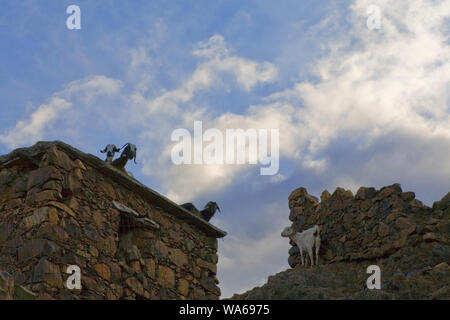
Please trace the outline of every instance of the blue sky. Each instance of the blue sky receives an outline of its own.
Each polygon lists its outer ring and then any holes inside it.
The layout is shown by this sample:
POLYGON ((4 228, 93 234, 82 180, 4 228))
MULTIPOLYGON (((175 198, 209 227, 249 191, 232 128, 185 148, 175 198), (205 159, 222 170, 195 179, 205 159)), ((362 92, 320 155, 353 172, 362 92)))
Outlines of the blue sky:
POLYGON ((108 143, 123 144, 129 141, 138 145, 138 164, 127 167, 141 182, 179 202, 191 201, 200 207, 213 198, 224 211, 211 221, 230 234, 219 242, 219 278, 224 298, 263 283, 267 276, 286 269, 289 244, 279 234, 288 223, 287 197, 293 189, 302 186, 317 197, 325 188, 331 192, 338 186, 356 191, 360 185, 380 187, 399 181, 405 190, 415 191, 418 198, 430 205, 450 191, 450 79, 449 28, 450 4, 445 1, 414 0, 392 4, 388 1, 223 1, 21 1, 3 0, 0 15, 0 154, 43 140, 62 140, 86 152, 101 156, 98 151, 108 143), (277 176, 260 176, 258 166, 219 166, 196 165, 174 166, 170 159, 170 133, 177 128, 193 129, 193 120, 202 120, 205 127, 222 129, 280 128, 280 170, 277 176), (81 7, 82 30, 68 30, 66 8, 73 3, 81 7), (366 8, 373 3, 381 8, 381 30, 368 30, 366 8))

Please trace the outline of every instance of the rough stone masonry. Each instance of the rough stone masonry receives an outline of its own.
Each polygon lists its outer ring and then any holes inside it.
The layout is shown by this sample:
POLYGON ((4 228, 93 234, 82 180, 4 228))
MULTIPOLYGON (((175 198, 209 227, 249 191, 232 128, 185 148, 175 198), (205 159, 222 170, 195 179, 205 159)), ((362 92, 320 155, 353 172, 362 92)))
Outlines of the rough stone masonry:
POLYGON ((293 191, 288 198, 290 211, 289 218, 296 231, 305 230, 316 224, 320 226, 322 240, 318 266, 304 267, 299 265, 300 259, 298 249, 292 241, 288 261, 292 268, 268 277, 267 283, 260 287, 256 287, 244 293, 234 295, 231 300, 318 299, 400 299, 450 299, 450 193, 429 207, 416 200, 414 192, 404 192, 398 183, 380 189, 361 187, 354 196, 351 191, 338 188, 331 194, 327 191, 323 192, 320 200, 309 194, 305 188, 299 188, 293 191), (377 265, 381 271, 381 289, 372 291, 365 285, 368 277, 367 268, 371 265, 377 265))
POLYGON ((217 299, 221 296, 217 276, 217 238, 225 237, 226 233, 189 212, 94 156, 83 153, 62 142, 40 142, 29 148, 18 149, 0 159, 0 299, 217 299), (66 282, 69 276, 66 272, 69 265, 79 266, 81 270, 81 289, 67 289, 66 282))
MULTIPOLYGON (((423 243, 428 243, 437 248, 449 248, 450 220, 450 192, 441 200, 434 203, 432 208, 426 206, 416 199, 414 192, 403 192, 399 183, 379 189, 361 187, 354 196, 350 190, 338 188, 331 195, 326 189, 321 195, 320 201, 315 197, 309 194, 305 188, 299 188, 293 191, 289 197, 290 219, 295 230, 304 230, 314 225, 319 225, 321 229, 321 237, 322 241, 320 255, 321 264, 325 264, 346 261, 355 261, 374 260, 387 257, 406 247, 419 247, 423 243)), ((292 242, 293 247, 289 251, 289 257, 288 262, 292 268, 300 263, 299 249, 292 242)))

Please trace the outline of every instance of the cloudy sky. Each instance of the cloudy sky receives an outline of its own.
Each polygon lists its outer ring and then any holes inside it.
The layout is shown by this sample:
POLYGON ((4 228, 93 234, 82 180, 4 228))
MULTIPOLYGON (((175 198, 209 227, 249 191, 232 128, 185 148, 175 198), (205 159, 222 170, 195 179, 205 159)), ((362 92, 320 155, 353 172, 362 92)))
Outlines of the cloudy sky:
POLYGON ((379 187, 399 182, 405 190, 415 191, 418 198, 429 206, 450 190, 450 2, 437 0, 389 1, 385 0, 321 1, 310 0, 174 1, 2 0, 0 16, 0 155, 18 147, 29 146, 40 140, 62 140, 84 151, 103 157, 98 151, 108 143, 134 142, 138 147, 138 165, 129 164, 128 168, 140 182, 180 203, 190 201, 201 207, 209 200, 217 200, 223 212, 210 221, 229 233, 219 244, 219 277, 223 298, 266 282, 268 276, 286 269, 289 245, 280 235, 281 228, 289 224, 287 198, 292 189, 302 186, 317 197, 325 188, 332 192, 338 186, 355 191, 362 185, 379 187), (276 176, 260 176, 260 165, 174 165, 171 160, 171 133, 178 128, 193 130, 194 120, 202 121, 204 129, 279 129, 280 168, 276 176), (81 30, 68 30, 66 9, 71 3, 81 7, 81 30), (367 8, 375 4, 381 12, 381 29, 369 29, 367 8))

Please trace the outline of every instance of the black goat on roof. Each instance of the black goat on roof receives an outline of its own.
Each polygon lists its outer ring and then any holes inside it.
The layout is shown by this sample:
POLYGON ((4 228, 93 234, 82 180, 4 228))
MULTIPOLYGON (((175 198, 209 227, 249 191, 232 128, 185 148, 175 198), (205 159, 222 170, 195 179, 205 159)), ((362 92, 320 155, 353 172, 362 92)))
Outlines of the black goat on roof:
POLYGON ((200 211, 191 203, 185 203, 180 206, 200 217, 209 222, 216 212, 217 211, 221 212, 221 211, 217 203, 212 201, 210 201, 206 204, 204 209, 200 211))

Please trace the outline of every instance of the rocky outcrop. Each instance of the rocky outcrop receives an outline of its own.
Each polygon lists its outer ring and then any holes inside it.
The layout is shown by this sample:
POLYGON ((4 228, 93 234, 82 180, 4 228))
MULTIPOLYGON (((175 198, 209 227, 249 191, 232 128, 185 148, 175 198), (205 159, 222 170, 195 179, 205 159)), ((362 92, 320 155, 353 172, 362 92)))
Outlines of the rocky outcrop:
MULTIPOLYGON (((407 246, 416 247, 423 242, 448 243, 450 223, 450 193, 440 201, 435 203, 433 208, 429 208, 416 199, 414 192, 403 192, 399 183, 379 189, 361 187, 354 196, 350 190, 338 188, 331 194, 325 190, 321 196, 321 201, 307 193, 306 188, 300 188, 293 191, 289 197, 290 219, 295 230, 303 230, 318 224, 322 229, 321 236, 322 242, 320 256, 322 263, 330 263, 344 261, 353 261, 372 260, 386 257, 407 246)), ((294 268, 299 262, 299 253, 294 243, 289 253, 289 264, 294 268)))
POLYGON ((33 293, 37 299, 218 299, 220 295, 217 277, 217 238, 225 236, 225 232, 218 229, 94 156, 85 154, 61 142, 49 143, 41 142, 30 148, 19 149, 6 156, 0 157, 0 269, 5 271, 14 282, 3 281, 7 285, 0 286, 2 298, 21 298, 13 288, 21 287, 33 293), (81 269, 81 289, 69 289, 67 283, 69 276, 66 269, 73 264, 81 269))
POLYGON ((16 285, 15 282, 14 277, 8 273, 0 270, 0 300, 35 300, 36 296, 35 294, 31 292, 27 289, 19 285, 16 285))
POLYGON ((305 188, 295 189, 288 198, 290 211, 289 218, 295 230, 300 231, 315 225, 320 225, 322 242, 319 257, 320 267, 306 268, 300 266, 299 250, 292 241, 288 262, 294 268, 270 277, 267 284, 241 295, 234 295, 234 299, 354 299, 368 298, 401 299, 409 299, 450 298, 450 287, 448 281, 450 274, 450 193, 434 204, 432 208, 426 206, 416 199, 414 192, 403 192, 399 183, 379 189, 361 187, 355 195, 349 190, 338 188, 331 194, 325 190, 319 199, 309 194, 305 188), (365 287, 367 276, 366 267, 374 264, 380 266, 383 281, 382 290, 370 290, 365 287))
MULTIPOLYGON (((364 300, 397 300, 450 299, 450 288, 448 281, 450 274, 450 269, 447 263, 441 263, 431 267, 427 265, 423 267, 420 263, 412 265, 400 266, 398 270, 388 269, 385 258, 377 261, 381 269, 381 289, 369 290, 366 286, 367 278, 371 275, 366 273, 367 267, 373 263, 368 261, 360 262, 337 262, 332 264, 322 265, 312 268, 299 268, 289 269, 269 277, 266 284, 243 293, 234 295, 230 300, 364 300)), ((414 252, 409 252, 409 259, 414 258, 414 252)), ((407 262, 408 258, 402 261, 407 262)))

